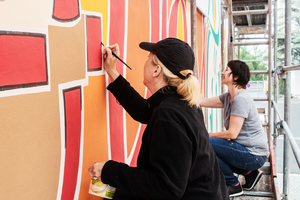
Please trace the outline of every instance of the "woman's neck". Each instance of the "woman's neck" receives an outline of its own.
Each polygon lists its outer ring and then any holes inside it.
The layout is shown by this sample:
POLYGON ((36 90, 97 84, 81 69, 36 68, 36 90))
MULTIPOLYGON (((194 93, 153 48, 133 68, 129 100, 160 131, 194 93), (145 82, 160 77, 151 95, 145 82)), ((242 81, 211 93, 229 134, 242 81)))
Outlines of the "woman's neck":
POLYGON ((161 80, 157 80, 148 85, 146 87, 150 90, 151 94, 153 94, 160 89, 168 85, 165 81, 161 80))
POLYGON ((237 86, 233 86, 229 88, 228 89, 231 96, 231 100, 229 101, 232 101, 238 94, 240 92, 244 90, 245 89, 237 86))

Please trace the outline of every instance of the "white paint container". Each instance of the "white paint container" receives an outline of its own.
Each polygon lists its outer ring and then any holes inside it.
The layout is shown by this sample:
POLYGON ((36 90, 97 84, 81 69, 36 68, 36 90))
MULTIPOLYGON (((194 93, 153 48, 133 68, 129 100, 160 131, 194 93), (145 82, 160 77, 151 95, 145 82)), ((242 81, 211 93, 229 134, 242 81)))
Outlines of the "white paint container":
POLYGON ((100 181, 96 179, 92 179, 90 183, 89 192, 89 193, 93 195, 110 199, 112 199, 114 195, 116 188, 115 188, 103 183, 100 181))

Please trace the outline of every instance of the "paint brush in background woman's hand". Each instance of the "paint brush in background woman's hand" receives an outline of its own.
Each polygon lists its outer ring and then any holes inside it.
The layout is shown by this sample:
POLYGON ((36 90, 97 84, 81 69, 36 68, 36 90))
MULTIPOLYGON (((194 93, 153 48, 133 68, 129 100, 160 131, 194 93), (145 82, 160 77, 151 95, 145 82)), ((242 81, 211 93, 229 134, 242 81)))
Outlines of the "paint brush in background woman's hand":
MULTIPOLYGON (((116 57, 118 59, 124 64, 131 70, 132 70, 126 63, 113 52, 112 51, 112 55, 116 57)), ((106 46, 101 42, 101 43, 106 49, 106 46)))

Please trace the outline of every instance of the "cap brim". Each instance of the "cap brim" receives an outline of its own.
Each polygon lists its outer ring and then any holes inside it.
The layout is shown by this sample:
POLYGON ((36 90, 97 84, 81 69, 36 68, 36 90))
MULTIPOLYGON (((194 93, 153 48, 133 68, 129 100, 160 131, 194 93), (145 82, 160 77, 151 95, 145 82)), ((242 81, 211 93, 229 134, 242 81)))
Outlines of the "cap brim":
POLYGON ((139 45, 140 48, 147 51, 153 52, 154 50, 155 43, 145 42, 141 42, 139 45))

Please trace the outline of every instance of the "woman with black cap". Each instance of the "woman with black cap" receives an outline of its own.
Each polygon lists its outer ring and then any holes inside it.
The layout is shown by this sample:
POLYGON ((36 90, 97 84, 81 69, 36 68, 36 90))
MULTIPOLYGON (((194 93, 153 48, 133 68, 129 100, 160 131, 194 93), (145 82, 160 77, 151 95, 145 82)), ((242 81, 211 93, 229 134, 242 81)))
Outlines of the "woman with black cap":
POLYGON ((143 134, 142 143, 137 162, 137 167, 131 167, 123 163, 119 163, 111 160, 94 164, 89 168, 90 174, 105 183, 117 188, 114 199, 130 200, 139 199, 168 199, 173 200, 177 199, 194 200, 206 199, 217 200, 229 199, 224 177, 220 170, 216 156, 209 142, 208 134, 205 127, 203 115, 200 105, 200 93, 199 84, 193 73, 195 59, 193 51, 187 43, 175 38, 168 38, 155 43, 142 42, 139 47, 150 52, 144 67, 144 85, 151 91, 152 95, 148 100, 141 97, 117 71, 116 66, 117 59, 111 53, 119 54, 119 46, 115 44, 104 50, 104 67, 112 82, 107 88, 134 119, 147 125, 143 134))

